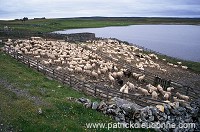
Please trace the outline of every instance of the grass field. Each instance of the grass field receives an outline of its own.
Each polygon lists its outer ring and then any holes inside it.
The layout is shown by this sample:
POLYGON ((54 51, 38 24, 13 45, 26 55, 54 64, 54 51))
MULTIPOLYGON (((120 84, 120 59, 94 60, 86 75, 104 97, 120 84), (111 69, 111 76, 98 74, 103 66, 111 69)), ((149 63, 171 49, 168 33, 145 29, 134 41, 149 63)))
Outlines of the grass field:
POLYGON ((14 30, 27 31, 39 32, 43 32, 43 33, 66 29, 81 28, 92 28, 97 27, 116 26, 124 26, 138 24, 192 24, 196 25, 200 24, 200 19, 184 18, 128 18, 124 17, 119 18, 101 17, 90 17, 86 18, 74 18, 46 19, 35 19, 29 20, 25 22, 15 20, 9 21, 0 21, 0 27, 2 30, 4 26, 7 26, 14 30))
MULTIPOLYGON (((87 96, 57 82, 52 80, 48 79, 40 73, 34 70, 29 68, 25 65, 18 62, 14 59, 0 51, 0 102, 0 124, 4 124, 0 128, 6 131, 10 130, 19 131, 77 131, 89 131, 89 129, 87 130, 85 124, 94 122, 111 123, 109 122, 116 123, 110 117, 106 116, 101 113, 94 110, 85 108, 80 104, 69 101, 67 101, 66 97, 86 97, 92 100, 99 100, 87 96), (38 108, 41 108, 43 112, 42 114, 38 114, 38 108), (32 99, 33 96, 36 99, 32 99)), ((107 131, 107 129, 99 129, 99 131, 107 131)), ((139 129, 138 131, 148 131, 139 129)))

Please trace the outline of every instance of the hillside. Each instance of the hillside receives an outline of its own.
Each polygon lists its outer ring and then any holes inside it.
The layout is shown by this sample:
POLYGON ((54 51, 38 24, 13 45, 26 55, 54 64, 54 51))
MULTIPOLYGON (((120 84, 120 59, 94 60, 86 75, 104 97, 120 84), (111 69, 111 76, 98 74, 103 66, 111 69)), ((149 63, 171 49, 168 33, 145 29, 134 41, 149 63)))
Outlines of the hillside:
POLYGON ((67 18, 47 19, 31 19, 27 21, 24 22, 17 20, 4 21, 0 20, 0 30, 1 30, 6 26, 13 30, 27 31, 38 32, 49 32, 66 29, 83 28, 94 28, 98 27, 115 26, 124 26, 138 24, 182 24, 199 25, 200 23, 200 19, 198 18, 155 18, 135 17, 83 17, 79 18, 67 18))
MULTIPOLYGON (((0 130, 7 131, 87 131, 85 124, 93 122, 104 122, 102 123, 114 122, 111 118, 93 110, 85 108, 81 105, 73 102, 67 101, 67 97, 86 97, 95 100, 94 98, 85 95, 81 93, 77 92, 66 86, 64 86, 58 82, 50 80, 41 74, 42 73, 37 72, 18 62, 7 55, 0 51, 0 102, 1 100, 0 107, 0 130), (39 114, 40 109, 42 110, 42 114, 39 114)), ((101 130, 106 131, 106 128, 101 130)))

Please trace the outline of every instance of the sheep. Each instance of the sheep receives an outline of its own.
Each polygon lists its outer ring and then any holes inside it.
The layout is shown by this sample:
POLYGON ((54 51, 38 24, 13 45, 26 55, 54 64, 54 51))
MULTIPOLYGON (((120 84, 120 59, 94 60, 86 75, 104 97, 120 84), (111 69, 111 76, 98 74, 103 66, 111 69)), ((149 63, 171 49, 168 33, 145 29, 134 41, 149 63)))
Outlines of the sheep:
POLYGON ((141 67, 137 69, 144 71, 144 68, 143 67, 141 67))
POLYGON ((139 87, 138 86, 138 90, 140 90, 141 91, 143 95, 148 96, 146 95, 151 95, 147 92, 149 91, 143 88, 139 87))
POLYGON ((62 70, 62 67, 58 66, 56 69, 57 71, 62 70))
POLYGON ((75 67, 75 71, 78 73, 81 73, 82 72, 82 68, 80 67, 75 67))
POLYGON ((91 75, 91 71, 89 70, 83 70, 83 72, 89 75, 91 75))
POLYGON ((177 62, 177 64, 181 65, 183 63, 181 62, 177 62))
POLYGON ((165 100, 169 100, 170 94, 166 92, 165 92, 164 96, 163 96, 165 100))
POLYGON ((157 87, 158 91, 162 93, 164 91, 160 84, 158 84, 157 87))
POLYGON ((128 85, 130 89, 135 91, 135 87, 133 83, 130 83, 128 80, 127 85, 128 85))
POLYGON ((187 101, 189 100, 189 96, 183 95, 178 92, 175 94, 181 99, 187 101))
POLYGON ((132 74, 134 78, 135 76, 135 79, 138 79, 140 75, 141 77, 142 74, 133 73, 134 74, 132 74))
POLYGON ((115 81, 114 77, 112 77, 111 73, 109 73, 109 77, 108 75, 110 82, 111 80, 112 87, 115 81))
POLYGON ((69 67, 75 69, 76 66, 72 65, 69 65, 69 67))
POLYGON ((87 70, 88 70, 92 69, 92 66, 91 65, 87 63, 85 67, 84 65, 84 69, 87 70))
POLYGON ((100 76, 101 72, 100 69, 98 68, 97 72, 100 76))
POLYGON ((128 94, 129 87, 125 87, 124 92, 124 93, 128 94))
POLYGON ((118 68, 115 66, 113 67, 114 71, 118 71, 118 68))
POLYGON ((174 66, 174 64, 168 62, 167 65, 172 66, 174 66))
POLYGON ((158 95, 156 91, 153 91, 152 94, 152 99, 153 99, 157 100, 158 96, 158 95))
POLYGON ((174 89, 173 87, 168 87, 167 90, 168 92, 172 92, 170 91, 174 89))
POLYGON ((138 77, 138 81, 142 82, 144 80, 145 76, 146 75, 141 75, 143 76, 138 77))
POLYGON ((59 64, 61 64, 61 60, 54 60, 54 63, 59 64))
POLYGON ((98 73, 97 73, 93 70, 91 73, 91 75, 97 79, 98 77, 98 73))
POLYGON ((101 73, 105 74, 108 70, 107 67, 103 67, 105 68, 100 69, 101 73))
POLYGON ((124 90, 127 86, 127 84, 125 84, 120 88, 120 92, 124 92, 124 90))
POLYGON ((168 70, 164 69, 160 68, 160 69, 162 72, 166 72, 168 70))
POLYGON ((117 76, 119 77, 123 77, 123 73, 124 75, 123 71, 119 71, 118 73, 117 71, 117 76))
POLYGON ((49 61, 42 60, 44 61, 41 62, 45 65, 49 65, 50 64, 49 61))
POLYGON ((179 67, 177 66, 179 65, 174 65, 175 68, 179 67))
POLYGON ((178 102, 183 105, 185 106, 187 103, 185 100, 179 99, 177 97, 173 97, 174 102, 178 102))
POLYGON ((181 66, 182 69, 188 69, 188 67, 186 66, 181 66))
POLYGON ((157 61, 158 59, 157 55, 153 54, 149 54, 149 56, 156 59, 157 61))
POLYGON ((34 56, 34 58, 39 59, 40 57, 40 55, 36 55, 38 56, 34 56))
POLYGON ((153 91, 157 91, 158 89, 152 85, 150 84, 146 85, 146 86, 149 91, 149 93, 152 93, 153 91))
POLYGON ((73 72, 74 70, 71 68, 67 68, 69 72, 73 72))

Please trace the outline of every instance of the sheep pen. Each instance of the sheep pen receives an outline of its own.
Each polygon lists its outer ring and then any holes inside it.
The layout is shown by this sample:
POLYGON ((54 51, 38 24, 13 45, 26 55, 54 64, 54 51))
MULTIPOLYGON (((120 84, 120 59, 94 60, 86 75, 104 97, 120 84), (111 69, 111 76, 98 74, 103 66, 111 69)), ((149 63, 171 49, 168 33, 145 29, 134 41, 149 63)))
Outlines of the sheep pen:
POLYGON ((183 64, 177 61, 177 65, 170 63, 165 60, 160 60, 158 56, 152 53, 146 53, 141 49, 135 46, 126 44, 113 39, 104 39, 88 41, 84 43, 71 43, 61 40, 46 40, 39 37, 31 37, 31 39, 15 40, 9 39, 5 44, 4 49, 8 48, 12 48, 18 53, 32 58, 36 60, 43 65, 54 69, 57 71, 66 72, 76 77, 85 82, 88 82, 92 84, 96 84, 114 89, 126 94, 130 93, 139 96, 143 96, 162 101, 169 103, 179 102, 180 103, 187 103, 190 98, 182 93, 177 89, 168 87, 169 88, 165 89, 160 85, 154 85, 149 79, 150 76, 146 73, 153 73, 171 80, 175 80, 178 82, 185 82, 189 84, 192 82, 199 83, 200 77, 196 74, 189 71, 186 66, 182 65, 183 64), (130 69, 130 66, 137 70, 130 69), (173 93, 180 92, 177 95, 173 93), (188 78, 185 80, 183 79, 188 78))

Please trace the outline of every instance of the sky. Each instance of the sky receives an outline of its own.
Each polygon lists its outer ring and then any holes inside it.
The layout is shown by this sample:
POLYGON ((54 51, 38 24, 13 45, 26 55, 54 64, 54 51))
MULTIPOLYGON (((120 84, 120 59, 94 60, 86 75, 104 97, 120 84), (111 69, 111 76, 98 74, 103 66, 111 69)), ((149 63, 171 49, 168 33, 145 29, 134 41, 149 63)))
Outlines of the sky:
POLYGON ((101 16, 110 17, 200 17, 200 0, 119 0, 121 1, 113 0, 0 0, 0 20, 7 19, 17 19, 25 17, 32 18, 46 17, 47 18, 60 18, 81 17, 101 16))

